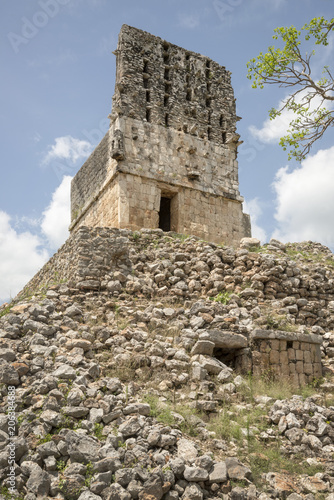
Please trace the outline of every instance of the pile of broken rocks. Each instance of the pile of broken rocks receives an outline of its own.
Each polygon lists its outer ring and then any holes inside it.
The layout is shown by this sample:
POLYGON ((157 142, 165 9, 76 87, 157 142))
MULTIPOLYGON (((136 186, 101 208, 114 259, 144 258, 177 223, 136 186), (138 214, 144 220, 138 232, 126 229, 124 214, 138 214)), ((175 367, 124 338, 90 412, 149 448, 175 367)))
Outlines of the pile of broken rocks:
POLYGON ((191 239, 182 251, 180 241, 171 244, 170 239, 155 250, 155 244, 140 253, 130 252, 135 268, 131 275, 116 269, 100 291, 85 290, 66 283, 55 285, 28 298, 21 298, 2 310, 0 321, 0 468, 1 498, 8 498, 8 442, 15 442, 16 463, 15 470, 17 497, 32 500, 39 498, 79 500, 110 499, 135 500, 172 499, 197 500, 218 498, 240 500, 283 498, 294 500, 334 499, 334 470, 332 459, 334 448, 334 407, 327 408, 316 396, 304 400, 297 396, 285 401, 267 399, 268 414, 272 427, 259 437, 270 444, 280 435, 286 454, 293 456, 301 454, 310 461, 325 463, 325 472, 293 482, 277 472, 265 474, 265 492, 255 485, 250 466, 239 461, 235 444, 223 441, 207 430, 204 421, 198 421, 198 439, 184 434, 177 425, 173 427, 156 420, 145 396, 152 391, 163 401, 168 390, 190 407, 208 413, 217 413, 226 402, 242 404, 242 396, 238 391, 241 377, 214 356, 215 330, 227 330, 240 343, 267 312, 274 309, 299 325, 325 337, 324 353, 330 366, 333 333, 329 329, 333 321, 332 308, 326 315, 321 300, 321 280, 325 281, 327 297, 331 299, 331 269, 320 272, 312 263, 301 265, 303 277, 298 283, 294 277, 301 274, 276 243, 273 259, 245 250, 222 249, 191 239), (7 414, 9 385, 16 388, 16 436, 10 440, 7 414), (209 300, 223 290, 230 292, 227 303, 209 300), (306 288, 307 299, 296 298, 290 287, 306 288), (284 274, 283 284, 276 277, 284 274), (160 292, 155 295, 155 289, 159 284, 160 292), (312 277, 306 278, 308 268, 312 277))

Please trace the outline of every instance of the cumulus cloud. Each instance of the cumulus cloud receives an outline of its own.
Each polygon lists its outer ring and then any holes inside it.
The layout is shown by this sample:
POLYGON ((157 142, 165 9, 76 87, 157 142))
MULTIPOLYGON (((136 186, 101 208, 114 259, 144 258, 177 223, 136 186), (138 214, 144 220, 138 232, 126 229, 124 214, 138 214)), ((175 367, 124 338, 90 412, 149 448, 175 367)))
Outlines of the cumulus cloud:
POLYGON ((68 160, 74 164, 78 159, 86 158, 91 152, 93 147, 89 141, 77 139, 69 135, 56 138, 53 145, 49 146, 48 151, 44 157, 42 163, 46 165, 47 164, 54 160, 68 160))
POLYGON ((12 228, 10 215, 0 210, 0 302, 16 295, 37 271, 48 260, 48 253, 45 248, 41 248, 42 242, 39 237, 29 232, 25 232, 19 233, 12 228))
MULTIPOLYGON (((296 119, 298 115, 297 115, 291 110, 284 109, 280 116, 271 121, 269 117, 264 121, 260 129, 253 125, 250 125, 248 129, 252 136, 263 143, 277 143, 282 136, 286 135, 292 121, 296 119)), ((320 106, 329 109, 333 109, 331 103, 326 102, 322 103, 319 97, 315 96, 310 103, 310 112, 320 106)), ((296 103, 308 105, 304 100, 307 96, 309 94, 305 91, 298 94, 295 99, 296 103)), ((280 101, 276 107, 276 109, 280 109, 284 104, 288 96, 280 101)))
POLYGON ((56 249, 65 242, 69 234, 68 228, 70 224, 70 186, 72 178, 71 176, 64 176, 63 180, 53 194, 50 204, 43 213, 43 217, 41 225, 41 229, 48 239, 49 245, 52 249, 56 249))
POLYGON ((267 240, 267 236, 266 232, 259 224, 259 219, 263 212, 260 202, 258 198, 254 198, 244 202, 243 207, 244 212, 249 214, 251 218, 252 237, 258 238, 263 245, 267 240))
POLYGON ((68 227, 70 223, 70 185, 72 177, 64 176, 63 180, 54 192, 50 203, 39 219, 32 219, 28 217, 12 218, 4 211, 0 211, 0 303, 14 296, 21 290, 48 259, 51 251, 55 250, 64 243, 68 236, 68 227), (30 230, 22 231, 23 226, 29 227, 30 230))
POLYGON ((276 209, 275 218, 278 224, 273 236, 284 242, 290 241, 292 242, 309 240, 318 241, 332 248, 334 247, 334 226, 333 222, 334 206, 334 146, 328 149, 319 151, 314 155, 309 157, 302 162, 300 168, 290 171, 288 167, 284 167, 279 170, 273 185, 276 196, 276 209))
MULTIPOLYGON (((262 127, 258 128, 253 125, 249 126, 249 131, 253 137, 261 142, 266 143, 276 143, 282 136, 286 135, 290 122, 294 119, 295 115, 292 111, 288 110, 284 110, 279 117, 273 120, 267 119, 264 121, 262 127)), ((281 106, 282 102, 278 105, 281 106)))

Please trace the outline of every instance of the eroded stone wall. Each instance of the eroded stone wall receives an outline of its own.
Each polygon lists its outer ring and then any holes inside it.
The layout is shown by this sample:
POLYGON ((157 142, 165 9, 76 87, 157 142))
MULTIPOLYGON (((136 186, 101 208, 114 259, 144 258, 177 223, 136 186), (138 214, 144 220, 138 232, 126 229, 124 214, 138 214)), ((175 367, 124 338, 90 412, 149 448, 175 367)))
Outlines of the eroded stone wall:
POLYGON ((320 346, 322 342, 322 337, 314 334, 304 334, 292 332, 261 330, 256 330, 251 334, 253 374, 257 376, 273 375, 275 379, 288 380, 295 385, 303 386, 311 382, 315 379, 320 379, 322 376, 321 353, 320 346))
POLYGON ((159 223, 159 212, 161 196, 167 196, 171 198, 171 230, 177 232, 185 234, 191 234, 203 239, 217 243, 228 243, 236 246, 247 230, 248 221, 242 212, 240 203, 224 198, 181 186, 175 186, 144 177, 121 173, 117 173, 112 181, 92 203, 89 209, 82 214, 80 224, 91 226, 107 226, 137 230, 144 228, 157 228, 159 223))
POLYGON ((136 229, 159 227, 160 196, 172 198, 171 229, 175 231, 190 234, 216 242, 237 245, 241 238, 250 235, 250 218, 242 213, 242 200, 238 188, 237 146, 239 139, 236 129, 235 101, 228 71, 217 63, 199 54, 190 52, 140 30, 124 25, 121 30, 116 55, 117 71, 110 130, 72 181, 72 231, 83 225, 107 226, 136 229), (119 183, 118 190, 114 183, 119 183))
POLYGON ((120 33, 118 46, 116 51, 117 61, 117 78, 113 103, 113 112, 118 116, 120 110, 126 116, 168 127, 203 138, 207 137, 219 144, 226 142, 228 138, 226 135, 235 132, 236 117, 235 102, 230 77, 231 73, 214 61, 206 57, 179 47, 139 29, 123 25, 120 33))

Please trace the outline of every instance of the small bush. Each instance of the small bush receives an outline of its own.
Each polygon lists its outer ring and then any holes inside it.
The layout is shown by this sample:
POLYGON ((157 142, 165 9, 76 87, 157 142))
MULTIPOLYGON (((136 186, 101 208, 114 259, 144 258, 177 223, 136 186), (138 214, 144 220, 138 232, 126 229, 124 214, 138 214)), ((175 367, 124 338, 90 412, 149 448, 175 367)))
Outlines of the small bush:
POLYGON ((227 305, 231 299, 232 292, 227 291, 223 292, 220 292, 214 297, 209 299, 215 302, 219 302, 223 304, 223 305, 227 305))

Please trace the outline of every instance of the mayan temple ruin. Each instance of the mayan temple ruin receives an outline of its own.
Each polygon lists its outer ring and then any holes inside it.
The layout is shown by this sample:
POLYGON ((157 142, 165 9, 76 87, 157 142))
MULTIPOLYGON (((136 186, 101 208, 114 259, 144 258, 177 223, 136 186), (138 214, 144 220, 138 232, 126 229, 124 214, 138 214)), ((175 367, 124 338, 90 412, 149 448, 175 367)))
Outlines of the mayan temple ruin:
POLYGON ((71 197, 72 213, 71 232, 82 226, 126 228, 134 230, 145 228, 158 228, 196 236, 209 241, 237 246, 242 238, 251 235, 249 216, 242 211, 243 198, 239 195, 238 178, 237 147, 240 143, 236 128, 237 119, 233 91, 230 80, 230 72, 209 58, 186 50, 138 29, 123 24, 120 32, 116 55, 116 83, 108 132, 73 179, 71 197))

